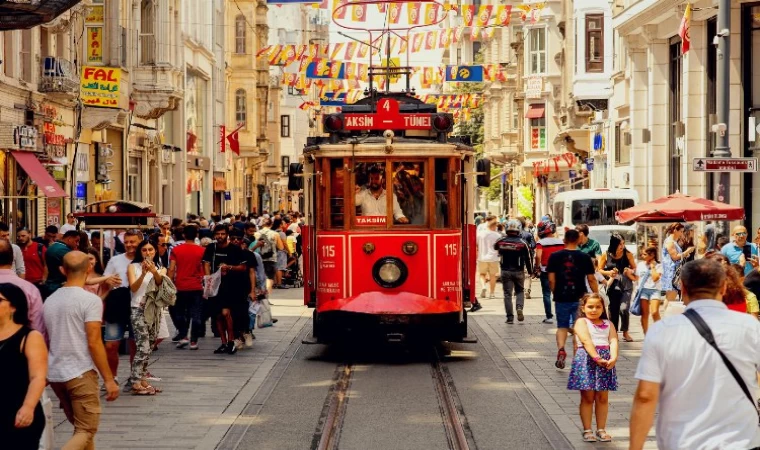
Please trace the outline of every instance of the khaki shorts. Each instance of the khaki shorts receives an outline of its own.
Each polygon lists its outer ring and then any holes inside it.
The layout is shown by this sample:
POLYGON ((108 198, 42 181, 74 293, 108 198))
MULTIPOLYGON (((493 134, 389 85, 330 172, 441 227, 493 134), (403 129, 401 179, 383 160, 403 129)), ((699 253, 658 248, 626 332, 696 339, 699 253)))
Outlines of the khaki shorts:
POLYGON ((496 276, 500 275, 500 269, 499 262, 487 262, 479 261, 477 264, 479 274, 488 274, 496 276))

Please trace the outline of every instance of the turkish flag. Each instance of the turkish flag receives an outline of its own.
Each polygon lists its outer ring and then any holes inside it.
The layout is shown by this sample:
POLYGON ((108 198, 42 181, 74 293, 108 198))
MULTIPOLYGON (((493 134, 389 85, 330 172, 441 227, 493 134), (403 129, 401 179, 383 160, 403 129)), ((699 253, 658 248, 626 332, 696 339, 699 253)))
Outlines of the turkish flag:
POLYGON ((240 154, 240 150, 239 137, 238 132, 239 128, 233 132, 226 138, 229 143, 229 147, 232 152, 239 156, 240 154))
POLYGON ((226 139, 225 141, 226 133, 226 128, 223 124, 220 127, 220 134, 221 140, 220 145, 221 145, 220 149, 221 153, 225 153, 226 149, 226 139))

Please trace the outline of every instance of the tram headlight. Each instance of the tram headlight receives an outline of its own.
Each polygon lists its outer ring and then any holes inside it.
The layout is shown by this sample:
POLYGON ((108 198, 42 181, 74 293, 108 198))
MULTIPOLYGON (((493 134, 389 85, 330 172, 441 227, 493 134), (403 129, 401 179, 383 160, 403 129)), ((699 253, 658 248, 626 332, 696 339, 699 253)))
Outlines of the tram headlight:
POLYGON ((400 259, 392 257, 386 257, 378 260, 374 265, 372 271, 373 278, 378 285, 384 288, 394 288, 403 284, 406 280, 408 276, 408 270, 405 264, 400 259))

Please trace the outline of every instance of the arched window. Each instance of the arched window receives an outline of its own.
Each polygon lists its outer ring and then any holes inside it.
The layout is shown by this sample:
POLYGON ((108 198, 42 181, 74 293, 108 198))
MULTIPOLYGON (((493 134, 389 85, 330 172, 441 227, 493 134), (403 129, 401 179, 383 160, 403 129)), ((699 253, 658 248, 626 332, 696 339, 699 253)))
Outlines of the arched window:
POLYGON ((140 64, 149 65, 156 63, 156 45, 154 25, 156 17, 154 3, 152 0, 142 0, 140 12, 140 64))
POLYGON ((235 20, 235 54, 246 54, 246 18, 242 15, 238 15, 235 20))
POLYGON ((246 93, 244 89, 238 89, 235 94, 235 107, 236 121, 238 126, 246 127, 247 123, 247 116, 246 93))

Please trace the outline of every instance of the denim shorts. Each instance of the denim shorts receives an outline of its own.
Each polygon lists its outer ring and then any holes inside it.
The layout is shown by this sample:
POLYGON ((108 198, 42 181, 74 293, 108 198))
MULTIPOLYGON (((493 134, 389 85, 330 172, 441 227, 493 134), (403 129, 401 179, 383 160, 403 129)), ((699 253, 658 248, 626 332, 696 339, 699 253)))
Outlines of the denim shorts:
POLYGON ((579 302, 555 302, 555 310, 557 321, 557 328, 573 328, 574 323, 579 309, 579 302))
POLYGON ((656 289, 648 288, 642 288, 641 291, 640 298, 645 300, 656 299, 660 299, 661 297, 661 291, 656 289))
POLYGON ((125 323, 117 323, 104 322, 104 335, 103 339, 106 341, 119 341, 124 338, 124 333, 128 330, 128 339, 134 339, 134 335, 132 329, 131 324, 125 323))

